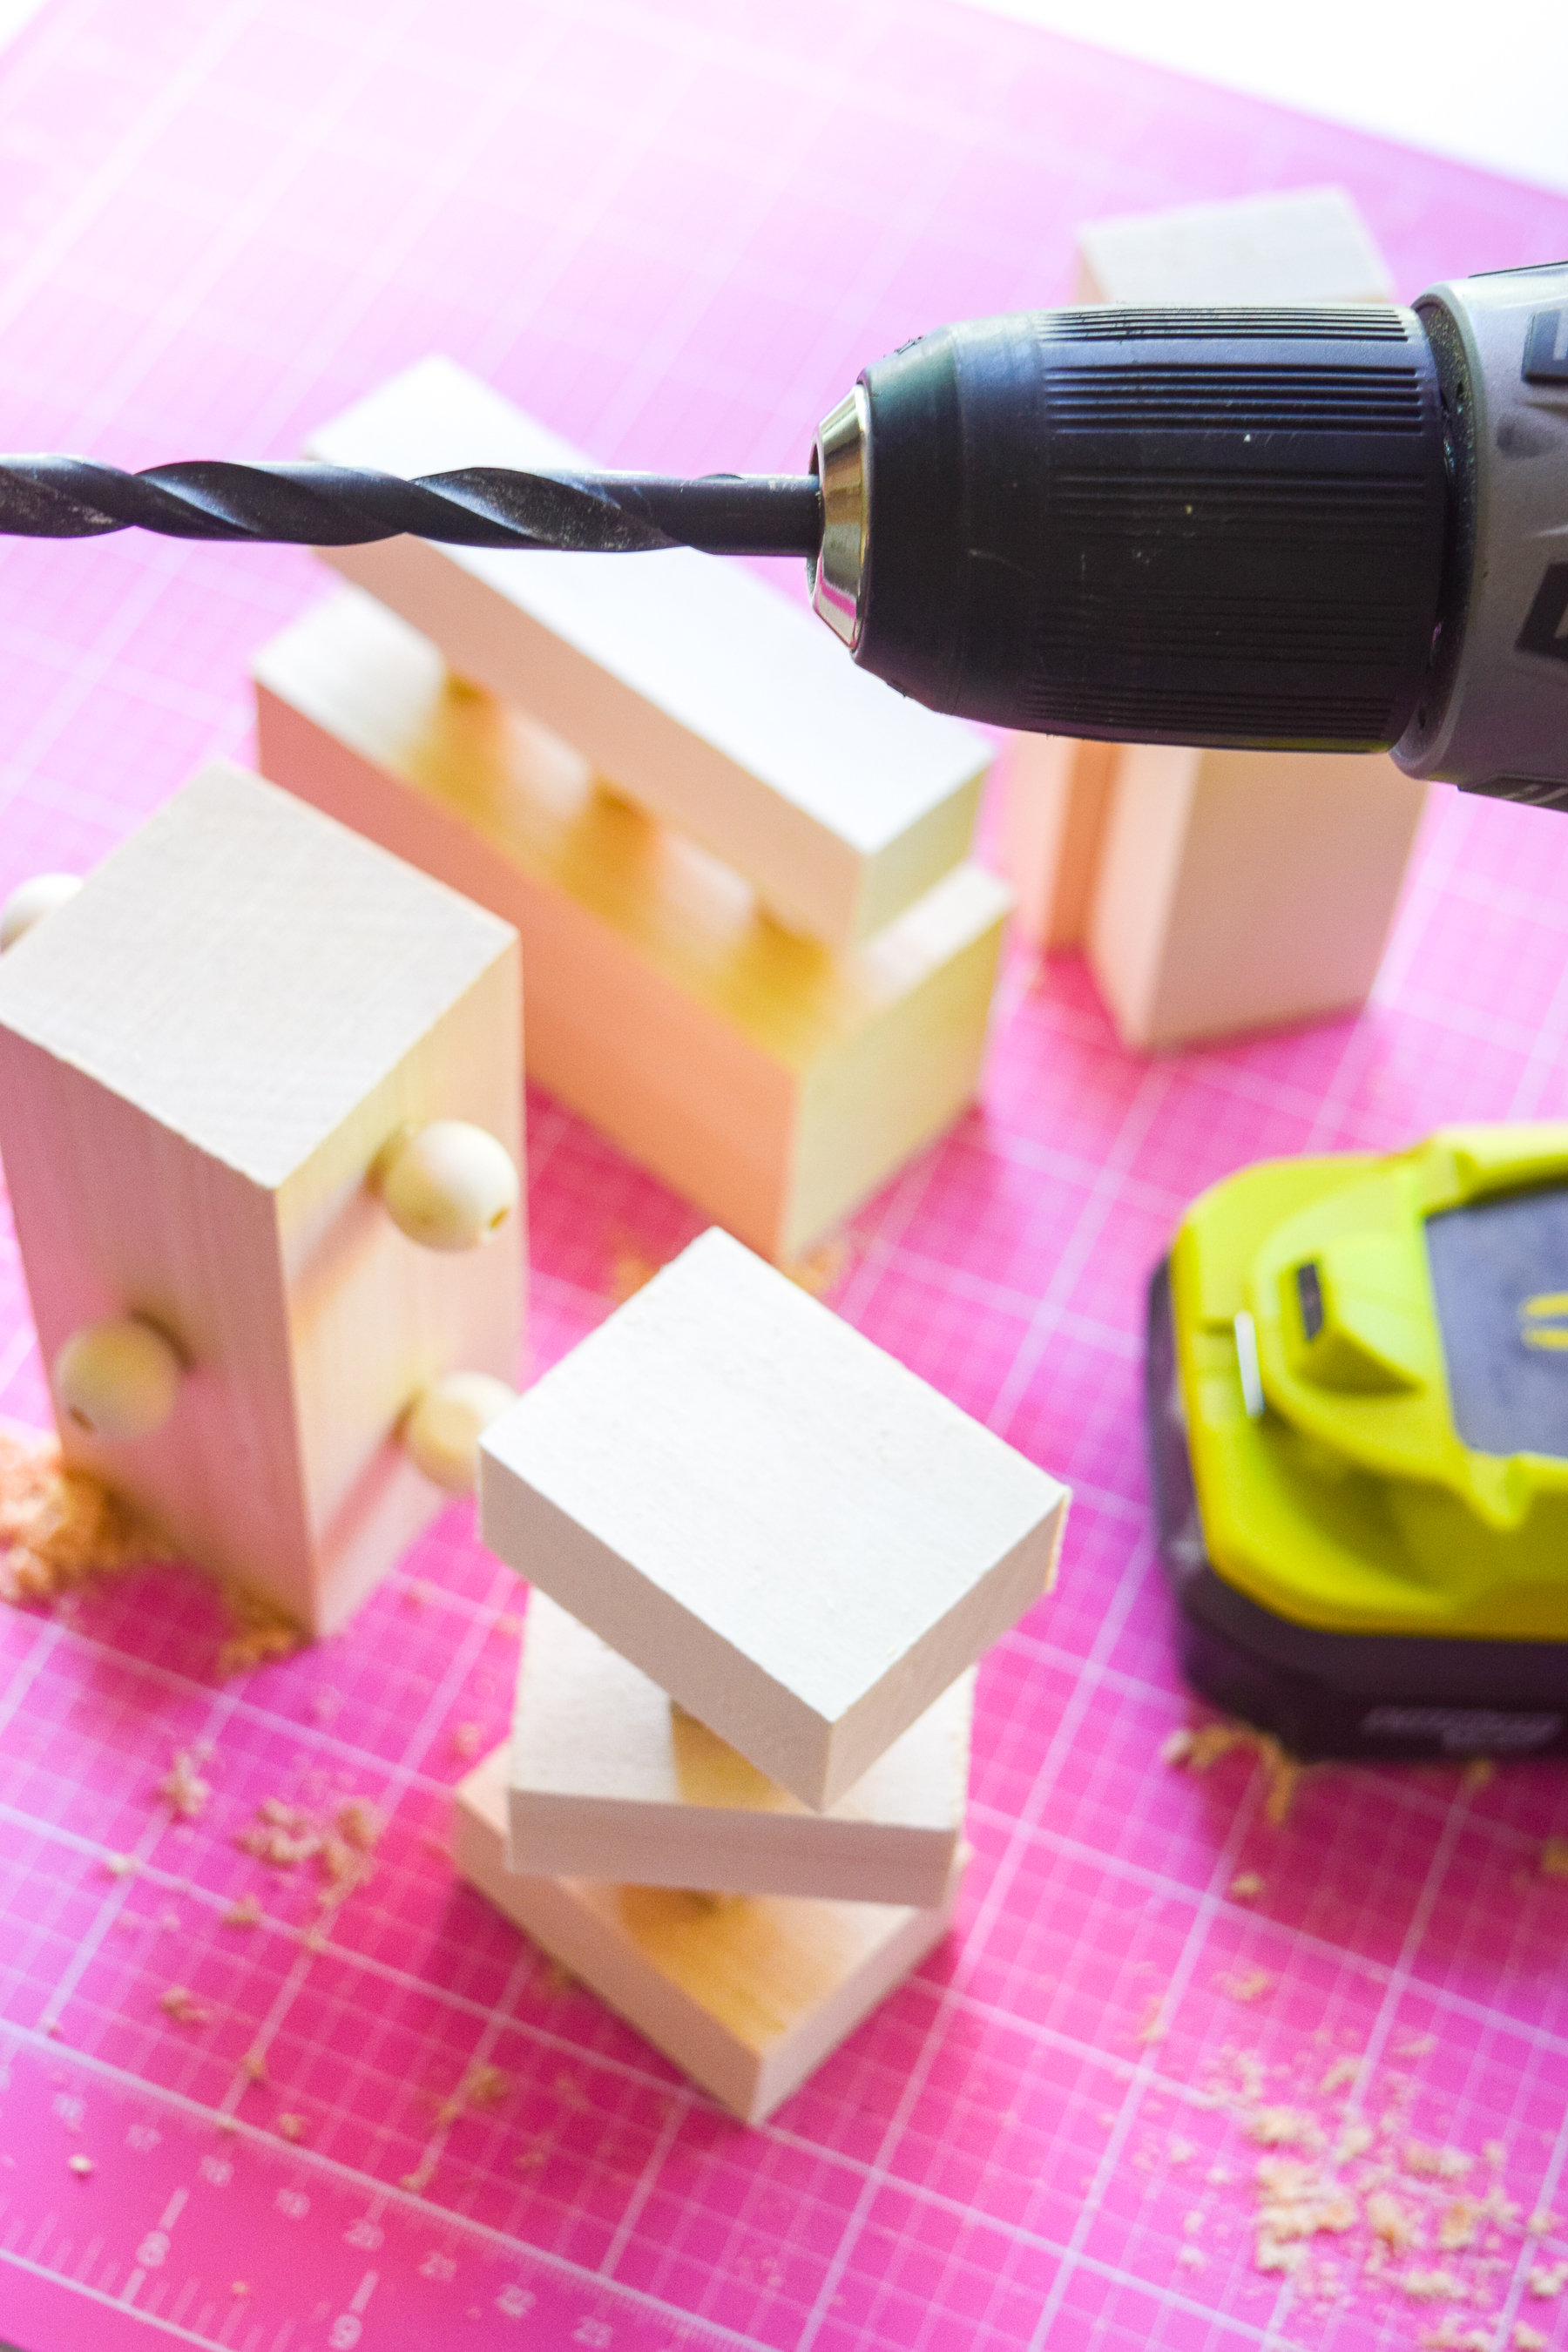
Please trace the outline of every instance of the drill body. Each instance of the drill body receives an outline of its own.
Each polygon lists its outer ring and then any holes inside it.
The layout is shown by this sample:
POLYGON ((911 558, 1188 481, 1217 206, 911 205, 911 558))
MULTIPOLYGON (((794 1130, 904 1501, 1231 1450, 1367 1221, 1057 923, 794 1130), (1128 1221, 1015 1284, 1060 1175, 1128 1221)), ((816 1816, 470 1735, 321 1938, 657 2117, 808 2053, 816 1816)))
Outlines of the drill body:
POLYGON ((821 429, 816 456, 824 512, 813 599, 862 665, 932 707, 1016 728, 1132 740, 1393 752, 1408 772, 1502 795, 1568 806, 1568 265, 1452 282, 1431 289, 1412 308, 1077 310, 1030 313, 942 329, 872 366, 821 429))

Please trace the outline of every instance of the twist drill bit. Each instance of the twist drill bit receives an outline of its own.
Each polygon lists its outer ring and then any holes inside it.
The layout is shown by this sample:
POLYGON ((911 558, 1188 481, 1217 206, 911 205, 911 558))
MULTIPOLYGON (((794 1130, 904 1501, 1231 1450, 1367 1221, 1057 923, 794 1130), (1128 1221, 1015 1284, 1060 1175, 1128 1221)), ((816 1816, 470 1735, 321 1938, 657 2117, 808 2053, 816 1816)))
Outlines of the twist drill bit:
POLYGON ((638 475, 574 476, 474 467, 406 479, 379 472, 312 462, 248 464, 197 460, 132 473, 85 459, 52 455, 0 457, 0 534, 49 538, 87 538, 134 528, 185 539, 350 546, 406 534, 461 546, 626 553, 686 545, 714 553, 815 556, 821 540, 821 499, 816 477, 711 477, 686 479, 638 475))

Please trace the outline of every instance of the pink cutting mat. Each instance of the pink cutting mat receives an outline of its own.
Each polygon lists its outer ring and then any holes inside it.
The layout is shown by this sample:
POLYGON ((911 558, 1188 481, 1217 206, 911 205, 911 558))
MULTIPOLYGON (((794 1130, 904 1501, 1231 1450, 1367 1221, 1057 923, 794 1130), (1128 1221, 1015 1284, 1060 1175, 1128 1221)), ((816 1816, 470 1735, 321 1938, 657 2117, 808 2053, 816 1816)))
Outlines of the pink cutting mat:
MULTIPOLYGON (((763 2131, 732 2125, 456 1882, 441 1853, 448 1786, 506 1726, 519 1593, 456 1509, 340 1640, 221 1683, 216 1608, 193 1579, 148 1571, 47 1614, 1 1612, 0 2332, 34 2352, 156 2341, 248 2347, 743 2344, 795 2348, 1458 2345, 1492 2352, 1565 2341, 1568 2236, 1537 2215, 1568 2202, 1568 1885, 1544 1841, 1568 1829, 1563 1773, 1321 1770, 1271 1826, 1265 1773, 1240 1752, 1200 1776, 1161 1760, 1162 1743, 1197 1713, 1172 1674, 1170 1620, 1152 1553, 1138 1402, 1141 1288, 1188 1197, 1261 1153, 1399 1144, 1443 1118, 1562 1114, 1568 1014, 1568 821, 1438 796, 1375 1007, 1359 1023, 1151 1064, 1121 1054, 1079 968, 1012 966, 984 1107, 860 1215, 822 1270, 839 1310, 1078 1489, 1060 1590, 985 1665, 971 1823, 977 1853, 957 1935, 763 2131), (233 1842, 269 1796, 322 1815, 356 1794, 387 1817, 375 1874, 310 1947, 316 1882, 265 1868, 233 1842), (174 1755, 200 1742, 210 1800, 184 1822, 157 1795, 174 1755)), ((789 467, 863 361, 939 320, 1063 298, 1080 217, 1332 177, 1353 190, 1409 293, 1429 278, 1568 250, 1568 205, 930 0, 811 0, 784 10, 631 0, 58 0, 0 65, 0 446, 89 449, 122 462, 295 451, 310 425, 424 352, 444 348, 611 461, 670 467, 789 467)), ((124 538, 82 547, 0 545, 0 881, 93 861, 213 750, 247 753, 248 656, 322 588, 308 557, 124 538)), ((557 1358, 697 1222, 548 1101, 532 1104, 532 1367, 557 1358)), ((0 1411, 41 1425, 46 1395, 9 1237, 0 1237, 0 1411)))

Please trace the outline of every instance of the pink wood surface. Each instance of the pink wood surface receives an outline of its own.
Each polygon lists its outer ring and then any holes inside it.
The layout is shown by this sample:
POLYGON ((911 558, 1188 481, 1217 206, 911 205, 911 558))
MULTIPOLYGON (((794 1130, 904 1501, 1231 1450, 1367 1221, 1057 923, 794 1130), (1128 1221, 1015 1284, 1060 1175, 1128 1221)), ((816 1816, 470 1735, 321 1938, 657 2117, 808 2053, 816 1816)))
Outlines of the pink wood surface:
MULTIPOLYGON (((519 1595, 454 1509, 347 1633, 309 1655, 220 1685, 216 1611, 189 1578, 151 1570, 46 1613, 0 1612, 7 1682, 0 1706, 0 2331, 35 2352, 157 2341, 257 2347, 737 2343, 782 2347, 1370 2347, 1564 2341, 1563 2236, 1520 2225, 1568 2194, 1568 1884, 1540 1868, 1543 1839, 1568 1827, 1562 1772, 1319 1771, 1271 1828, 1261 1772, 1236 1755, 1199 1779, 1161 1762, 1161 1743, 1197 1712, 1173 1673, 1169 1616, 1152 1559, 1137 1397, 1142 1285, 1194 1191, 1262 1153, 1397 1144, 1451 1117, 1563 1115, 1568 1013, 1568 822, 1438 797, 1375 1001, 1361 1020, 1151 1064, 1121 1054, 1078 963, 1013 965, 984 1106, 857 1219, 829 1272, 838 1309, 1079 1490, 1059 1590, 983 1669, 971 1827, 977 1851, 957 1935, 761 2133, 728 2123, 456 1882, 440 1852, 447 1789, 506 1724, 519 1595), (1352 2225, 1310 2238, 1304 2270, 1258 2269, 1259 2163, 1309 2158, 1347 2054, 1418 2246, 1389 2252, 1371 2230, 1363 2158, 1352 2225), (376 1872, 312 1950, 313 1885, 257 1864, 232 1843, 268 1795, 321 1811, 352 1791, 388 1814, 376 1872), (208 1808, 183 1825, 155 1798, 174 1750, 210 1738, 208 1808), (1510 2202, 1445 2249, 1443 2210, 1498 2180, 1510 2202), (476 2063, 506 2077, 495 2102, 447 2109, 476 2063), (1473 2160, 1445 2182, 1418 2150, 1450 2146, 1473 2160), (246 2089, 236 2062, 261 2042, 270 2084, 246 2089), (206 2014, 181 2024, 159 2002, 178 1982, 206 2014), (221 1914, 249 1889, 267 1919, 245 1931, 221 1914)), ((612 462, 661 467, 790 467, 862 362, 938 320, 1066 297, 1075 220, 1100 213, 1337 178, 1352 191, 1408 294, 1430 278, 1568 249, 1568 205, 930 0, 798 0, 791 9, 630 0, 55 0, 0 65, 0 443, 120 459, 294 452, 310 425, 431 348, 444 349, 612 462)), ((0 889, 34 869, 93 861, 212 751, 247 752, 248 656, 325 585, 307 556, 126 539, 0 548, 0 889)), ((559 1357, 695 1220, 542 1097, 531 1114, 533 1370, 559 1357)), ((0 1411, 41 1423, 46 1403, 13 1247, 0 1238, 0 1411)))

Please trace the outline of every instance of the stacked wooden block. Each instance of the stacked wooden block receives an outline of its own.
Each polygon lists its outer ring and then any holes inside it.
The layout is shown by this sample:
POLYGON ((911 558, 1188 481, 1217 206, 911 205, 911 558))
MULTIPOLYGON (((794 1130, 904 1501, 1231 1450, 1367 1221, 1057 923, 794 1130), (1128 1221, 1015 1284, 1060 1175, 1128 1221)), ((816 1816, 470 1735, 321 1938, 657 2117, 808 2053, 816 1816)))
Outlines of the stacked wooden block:
MULTIPOLYGON (((1384 757, 1119 746, 1019 736, 1010 751, 1005 854, 1025 932, 1046 950, 1082 946, 1124 1043, 1149 1049, 1341 1011, 1363 1003, 1376 976, 1424 801, 1424 790, 1384 757)), ((1080 231, 1078 300, 1085 304, 1332 305, 1389 299, 1390 274, 1349 196, 1327 187, 1091 224, 1080 231)))
POLYGON ((459 1789, 455 1836, 459 1865, 510 1917, 736 2113, 755 2120, 774 2106, 943 1934, 958 1897, 974 1663, 1051 1582, 1067 1491, 724 1234, 714 1229, 688 1249, 490 1427, 482 1442, 481 1500, 486 1541, 531 1582, 513 1735, 459 1789))
MULTIPOLYGON (((528 1071, 658 1175, 770 1259, 795 1257, 949 1122, 975 1093, 1008 894, 966 858, 988 747, 973 732, 911 705, 856 669, 820 625, 738 566, 679 550, 618 559, 448 548, 402 539, 327 553, 353 586, 275 641, 257 665, 263 772, 503 915, 522 936, 528 1071)), ((411 475, 476 464, 580 470, 581 456, 449 362, 429 360, 387 385, 314 436, 315 456, 411 475)))

